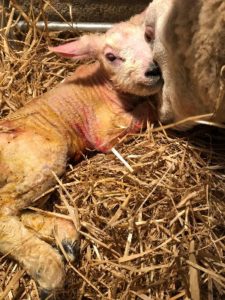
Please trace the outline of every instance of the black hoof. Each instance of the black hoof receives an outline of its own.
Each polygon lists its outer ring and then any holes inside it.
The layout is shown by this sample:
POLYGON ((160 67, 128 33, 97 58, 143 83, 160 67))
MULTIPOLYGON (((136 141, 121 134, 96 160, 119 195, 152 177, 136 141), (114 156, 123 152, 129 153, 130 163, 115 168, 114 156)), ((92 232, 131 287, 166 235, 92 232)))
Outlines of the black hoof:
POLYGON ((51 292, 50 291, 45 289, 40 289, 39 287, 39 296, 40 300, 44 300, 51 299, 51 292))
POLYGON ((80 250, 79 243, 80 242, 76 241, 75 242, 71 244, 72 243, 68 240, 63 240, 62 243, 62 245, 68 257, 70 262, 74 262, 75 261, 79 258, 79 254, 80 250))

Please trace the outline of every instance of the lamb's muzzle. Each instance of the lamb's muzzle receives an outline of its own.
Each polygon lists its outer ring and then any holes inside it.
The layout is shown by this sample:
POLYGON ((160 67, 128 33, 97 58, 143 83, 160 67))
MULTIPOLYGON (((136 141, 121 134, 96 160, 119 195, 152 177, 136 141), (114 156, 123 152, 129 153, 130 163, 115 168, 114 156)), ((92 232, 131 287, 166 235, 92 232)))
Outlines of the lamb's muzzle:
POLYGON ((149 84, 151 87, 153 91, 154 87, 156 91, 163 87, 163 81, 162 74, 160 68, 156 62, 151 62, 148 69, 144 72, 146 73, 144 74, 147 79, 146 84, 147 85, 149 84))
POLYGON ((160 80, 161 78, 161 71, 157 63, 155 62, 151 63, 150 64, 150 65, 148 69, 145 73, 145 76, 148 77, 156 77, 156 79, 160 80))

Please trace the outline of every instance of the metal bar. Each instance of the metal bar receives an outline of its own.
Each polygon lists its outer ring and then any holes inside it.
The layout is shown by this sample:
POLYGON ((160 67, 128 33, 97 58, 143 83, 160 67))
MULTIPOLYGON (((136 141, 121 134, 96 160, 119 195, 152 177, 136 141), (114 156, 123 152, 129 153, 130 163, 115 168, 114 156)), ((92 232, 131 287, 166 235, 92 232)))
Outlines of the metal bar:
MULTIPOLYGON (((88 31, 92 32, 99 31, 103 32, 105 31, 112 27, 113 23, 101 23, 83 22, 75 23, 55 22, 47 22, 47 27, 49 31, 65 31, 69 30, 88 31)), ((24 21, 18 21, 17 26, 22 30, 26 30, 28 26, 26 22, 24 21)), ((37 28, 43 31, 46 27, 46 23, 42 21, 40 21, 36 23, 37 28)))

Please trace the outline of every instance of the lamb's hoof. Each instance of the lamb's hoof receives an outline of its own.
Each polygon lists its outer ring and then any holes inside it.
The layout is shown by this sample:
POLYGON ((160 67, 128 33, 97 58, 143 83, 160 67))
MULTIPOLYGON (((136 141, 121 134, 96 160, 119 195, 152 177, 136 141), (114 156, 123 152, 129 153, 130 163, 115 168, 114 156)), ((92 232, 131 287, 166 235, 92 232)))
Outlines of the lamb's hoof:
POLYGON ((79 241, 74 241, 76 242, 71 243, 71 241, 67 239, 65 239, 62 241, 62 245, 65 251, 70 262, 74 262, 75 261, 79 258, 80 250, 80 245, 79 241))
POLYGON ((51 291, 44 289, 39 288, 39 296, 40 300, 46 300, 51 298, 51 291))

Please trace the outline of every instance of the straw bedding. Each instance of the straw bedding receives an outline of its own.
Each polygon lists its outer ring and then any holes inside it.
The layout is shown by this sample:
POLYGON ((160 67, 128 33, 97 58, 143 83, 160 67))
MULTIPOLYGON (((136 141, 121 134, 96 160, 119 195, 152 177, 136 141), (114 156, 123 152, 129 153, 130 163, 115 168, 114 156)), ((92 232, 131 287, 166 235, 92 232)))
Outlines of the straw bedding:
MULTIPOLYGON (((111 153, 106 154, 92 153, 77 163, 71 162, 64 177, 58 180, 58 184, 49 192, 50 198, 44 213, 60 214, 61 218, 73 218, 80 223, 81 242, 75 265, 66 262, 67 275, 65 288, 50 297, 52 299, 154 299, 195 299, 224 299, 225 291, 225 228, 224 224, 225 202, 225 139, 224 130, 205 127, 197 128, 185 134, 178 134, 172 131, 156 130, 150 126, 147 131, 140 134, 127 137, 116 147, 133 169, 133 174, 111 153)), ((40 16, 33 16, 32 9, 26 14, 11 0, 11 8, 5 12, 5 24, 1 30, 0 53, 0 98, 1 118, 25 104, 28 100, 41 94, 61 80, 76 67, 75 63, 60 59, 47 51, 47 44, 62 42, 61 38, 75 36, 58 33, 39 32, 32 21, 44 17, 44 10, 48 7, 48 2, 44 2, 43 10, 40 10, 40 16), (18 14, 29 23, 29 30, 25 35, 17 29, 15 18, 18 14)), ((0 299, 39 299, 35 282, 28 276, 19 265, 8 257, 0 257, 0 299)))

